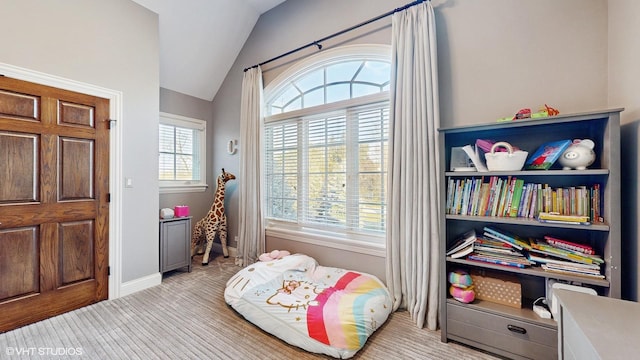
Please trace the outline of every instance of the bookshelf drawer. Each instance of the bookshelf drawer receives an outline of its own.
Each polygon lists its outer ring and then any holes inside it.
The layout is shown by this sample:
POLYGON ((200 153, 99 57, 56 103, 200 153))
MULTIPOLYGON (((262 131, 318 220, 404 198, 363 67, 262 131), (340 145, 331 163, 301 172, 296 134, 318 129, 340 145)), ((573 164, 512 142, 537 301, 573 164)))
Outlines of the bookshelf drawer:
POLYGON ((540 359, 557 359, 557 331, 553 329, 473 309, 460 305, 447 303, 447 333, 454 338, 459 337, 485 346, 487 350, 499 353, 509 353, 529 358, 540 359))

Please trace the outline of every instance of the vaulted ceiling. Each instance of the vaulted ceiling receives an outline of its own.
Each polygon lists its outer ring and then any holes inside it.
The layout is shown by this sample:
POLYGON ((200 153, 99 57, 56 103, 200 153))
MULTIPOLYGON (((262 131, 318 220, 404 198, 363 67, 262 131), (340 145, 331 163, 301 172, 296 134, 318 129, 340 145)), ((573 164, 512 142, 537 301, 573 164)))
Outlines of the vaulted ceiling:
POLYGON ((160 67, 160 86, 164 88, 206 100, 211 101, 214 97, 261 14, 280 4, 286 0, 132 0, 159 15, 160 67))

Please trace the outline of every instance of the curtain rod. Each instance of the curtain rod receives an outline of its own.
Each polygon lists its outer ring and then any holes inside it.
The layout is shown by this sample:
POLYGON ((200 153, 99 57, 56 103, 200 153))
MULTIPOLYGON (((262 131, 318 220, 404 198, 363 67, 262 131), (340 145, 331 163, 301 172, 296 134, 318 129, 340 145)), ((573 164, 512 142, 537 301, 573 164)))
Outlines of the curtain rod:
POLYGON ((394 14, 401 11, 405 10, 411 7, 430 0, 417 0, 383 14, 348 28, 332 34, 318 40, 314 41, 302 46, 277 56, 250 67, 245 68, 244 71, 245 72, 252 68, 258 67, 271 62, 287 56, 309 47, 316 46, 320 50, 322 49, 322 45, 320 43, 327 40, 351 31, 363 26, 379 20, 394 14))

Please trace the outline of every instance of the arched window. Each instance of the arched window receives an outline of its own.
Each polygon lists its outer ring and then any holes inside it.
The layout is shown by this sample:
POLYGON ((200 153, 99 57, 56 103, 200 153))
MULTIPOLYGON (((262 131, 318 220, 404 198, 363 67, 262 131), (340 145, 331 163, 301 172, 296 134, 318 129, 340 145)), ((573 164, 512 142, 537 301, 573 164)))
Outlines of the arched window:
POLYGON ((318 233, 343 241, 356 241, 383 245, 386 213, 386 165, 389 109, 390 54, 389 45, 354 45, 324 51, 287 70, 265 88, 266 107, 265 130, 265 163, 266 215, 269 221, 268 229, 282 229, 318 233))

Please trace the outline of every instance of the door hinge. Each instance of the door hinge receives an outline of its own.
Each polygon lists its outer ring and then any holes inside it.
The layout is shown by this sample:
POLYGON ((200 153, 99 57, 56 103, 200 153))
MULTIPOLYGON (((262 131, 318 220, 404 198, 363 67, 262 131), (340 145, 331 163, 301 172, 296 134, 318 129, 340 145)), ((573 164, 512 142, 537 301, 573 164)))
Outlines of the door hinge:
POLYGON ((107 193, 107 202, 110 203, 111 201, 111 194, 109 193, 107 193))
POLYGON ((107 275, 110 276, 111 275, 110 266, 108 266, 107 271, 107 275))
POLYGON ((107 122, 107 127, 109 130, 114 126, 117 121, 118 120, 112 119, 108 119, 106 120, 107 122))

